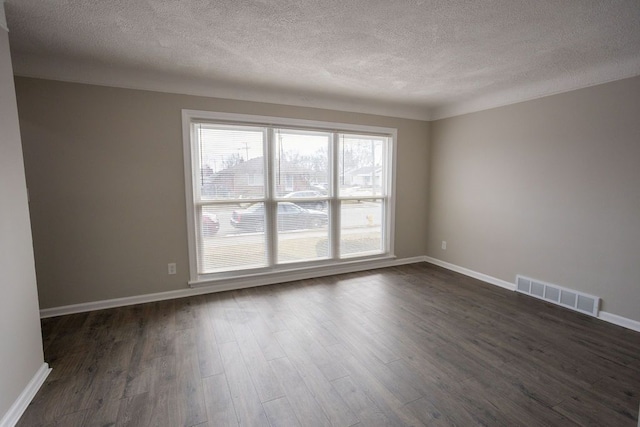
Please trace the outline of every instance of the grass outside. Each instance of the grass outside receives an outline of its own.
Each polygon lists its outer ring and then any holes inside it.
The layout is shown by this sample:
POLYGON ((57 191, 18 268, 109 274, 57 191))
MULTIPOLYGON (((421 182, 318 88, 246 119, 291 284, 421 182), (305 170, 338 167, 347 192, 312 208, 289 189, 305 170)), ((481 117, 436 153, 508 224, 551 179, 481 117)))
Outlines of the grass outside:
MULTIPOLYGON (((264 242, 247 242, 235 244, 227 243, 221 247, 215 237, 207 240, 204 254, 205 266, 204 270, 208 272, 223 269, 227 270, 236 267, 254 266, 257 264, 266 265, 266 254, 264 242)), ((280 239, 278 243, 278 262, 284 262, 323 259, 328 256, 328 238, 320 236, 303 236, 299 238, 280 239)), ((364 229, 362 233, 344 235, 341 240, 340 248, 342 254, 350 255, 381 250, 381 235, 377 232, 368 232, 364 229)))

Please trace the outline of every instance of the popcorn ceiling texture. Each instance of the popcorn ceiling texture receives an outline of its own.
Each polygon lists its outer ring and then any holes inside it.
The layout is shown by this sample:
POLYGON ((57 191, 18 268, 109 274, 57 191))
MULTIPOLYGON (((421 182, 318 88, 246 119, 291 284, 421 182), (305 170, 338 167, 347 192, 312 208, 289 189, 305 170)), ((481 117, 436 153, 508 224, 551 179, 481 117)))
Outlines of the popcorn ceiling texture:
POLYGON ((393 105, 406 107, 406 116, 427 119, 429 115, 455 115, 466 102, 478 109, 495 104, 514 102, 640 74, 640 2, 636 0, 603 1, 511 0, 476 1, 366 0, 262 0, 108 1, 92 0, 10 0, 5 4, 16 74, 126 86, 125 78, 117 80, 116 73, 135 75, 144 87, 144 73, 151 73, 168 89, 172 83, 198 82, 200 87, 218 89, 218 94, 233 98, 235 87, 239 98, 250 99, 252 90, 263 101, 270 96, 274 102, 313 104, 313 97, 347 101, 352 105, 393 105), (101 79, 99 69, 110 73, 101 79))

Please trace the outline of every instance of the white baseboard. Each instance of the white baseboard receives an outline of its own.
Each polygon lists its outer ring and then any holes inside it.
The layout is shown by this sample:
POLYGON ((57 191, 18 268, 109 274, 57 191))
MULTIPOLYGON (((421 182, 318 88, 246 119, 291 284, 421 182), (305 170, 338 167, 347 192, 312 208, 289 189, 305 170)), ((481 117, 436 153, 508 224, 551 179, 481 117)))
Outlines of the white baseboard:
MULTIPOLYGON (((483 281, 512 291, 516 291, 516 285, 497 278, 462 267, 427 256, 424 260, 429 263, 475 278, 483 281)), ((640 333, 640 322, 632 319, 627 318, 611 313, 600 311, 598 314, 597 318, 604 321, 636 331, 640 333)))
POLYGON ((131 305, 186 297, 273 284, 338 274, 355 272, 427 261, 425 256, 406 258, 396 258, 343 265, 324 270, 311 270, 292 273, 283 273, 265 278, 256 277, 237 280, 230 280, 226 283, 199 285, 185 289, 98 301, 49 308, 40 310, 40 317, 44 318, 125 306, 131 305))
POLYGON ((632 319, 626 318, 609 312, 599 311, 598 318, 607 322, 630 329, 635 331, 640 332, 640 322, 632 319))
POLYGON ((47 363, 43 363, 33 377, 5 415, 4 415, 0 421, 0 427, 14 427, 30 403, 33 399, 51 371, 47 363))
POLYGON ((512 283, 481 273, 472 270, 453 264, 434 258, 426 256, 425 261, 432 264, 437 265, 442 267, 482 281, 513 291, 516 289, 516 285, 512 283))

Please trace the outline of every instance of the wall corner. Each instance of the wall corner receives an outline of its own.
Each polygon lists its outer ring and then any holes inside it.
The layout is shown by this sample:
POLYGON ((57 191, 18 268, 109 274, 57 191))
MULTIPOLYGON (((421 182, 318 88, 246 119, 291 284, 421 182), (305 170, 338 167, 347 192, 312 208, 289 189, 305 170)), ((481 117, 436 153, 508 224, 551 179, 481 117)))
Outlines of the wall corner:
POLYGON ((9 31, 6 19, 5 8, 5 0, 0 0, 0 28, 1 28, 8 32, 9 31))

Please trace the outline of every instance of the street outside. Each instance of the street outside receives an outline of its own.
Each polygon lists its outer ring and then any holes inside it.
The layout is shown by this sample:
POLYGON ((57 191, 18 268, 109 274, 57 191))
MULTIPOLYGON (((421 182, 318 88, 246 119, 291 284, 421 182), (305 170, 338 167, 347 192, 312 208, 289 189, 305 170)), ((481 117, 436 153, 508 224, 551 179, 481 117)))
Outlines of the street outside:
MULTIPOLYGON (((232 209, 216 211, 221 227, 216 235, 204 238, 203 259, 205 265, 202 266, 204 271, 211 271, 235 266, 250 265, 265 260, 265 237, 263 233, 247 232, 234 228, 230 223, 232 209)), ((381 223, 382 211, 380 202, 364 202, 342 204, 341 227, 341 251, 342 255, 370 251, 381 250, 381 223)), ((326 258, 329 233, 328 226, 320 228, 288 231, 278 233, 278 262, 326 258)))

